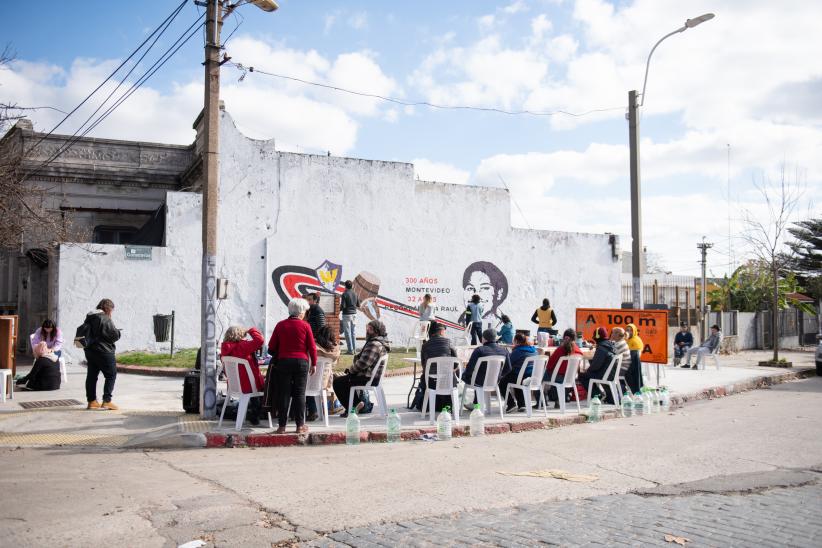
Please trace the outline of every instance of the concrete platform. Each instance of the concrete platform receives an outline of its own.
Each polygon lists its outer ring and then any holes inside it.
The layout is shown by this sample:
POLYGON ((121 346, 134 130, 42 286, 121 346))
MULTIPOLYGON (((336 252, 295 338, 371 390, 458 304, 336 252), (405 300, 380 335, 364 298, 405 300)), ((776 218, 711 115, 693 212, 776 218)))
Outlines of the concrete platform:
MULTIPOLYGON (((60 390, 51 392, 15 392, 15 398, 0 405, 0 446, 81 445, 98 445, 118 447, 186 447, 212 445, 216 446, 244 444, 273 445, 266 420, 263 427, 244 429, 241 434, 233 429, 234 421, 226 421, 221 428, 196 416, 181 413, 182 379, 119 374, 113 400, 121 407, 121 411, 87 411, 81 407, 37 410, 23 410, 18 404, 22 401, 73 399, 84 402, 85 367, 69 364, 67 381, 60 390)), ((783 382, 806 372, 813 367, 813 354, 809 352, 786 352, 784 356, 795 363, 792 369, 764 368, 755 364, 768 356, 767 352, 744 352, 731 356, 722 356, 719 371, 712 367, 699 371, 663 367, 660 383, 668 387, 677 402, 720 396, 757 387, 765 382, 783 382)), ((575 404, 571 403, 563 416, 558 410, 550 409, 547 415, 534 409, 531 419, 523 412, 509 413, 501 420, 495 402, 493 411, 485 418, 491 432, 503 432, 555 426, 579 422, 575 404)), ((427 418, 406 409, 406 399, 413 377, 405 375, 385 378, 384 387, 389 406, 397 409, 408 437, 415 437, 432 427, 427 418)), ((318 421, 309 424, 313 437, 288 435, 282 439, 282 444, 339 443, 345 428, 345 419, 332 415, 328 428, 318 421)), ((362 429, 376 441, 384 439, 385 419, 375 413, 361 416, 362 429)), ((462 411, 461 425, 467 425, 467 411, 462 411)), ((653 366, 650 373, 652 385, 656 375, 653 366)), ((102 389, 102 378, 97 389, 102 389)))

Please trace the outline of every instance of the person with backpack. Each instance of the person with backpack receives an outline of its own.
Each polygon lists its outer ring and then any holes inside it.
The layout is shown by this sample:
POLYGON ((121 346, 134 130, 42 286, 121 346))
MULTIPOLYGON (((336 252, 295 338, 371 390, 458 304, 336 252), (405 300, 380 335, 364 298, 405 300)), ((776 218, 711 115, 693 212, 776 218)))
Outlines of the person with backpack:
POLYGON ((95 310, 88 313, 83 324, 78 328, 75 343, 84 348, 87 365, 86 387, 87 409, 100 409, 115 410, 120 409, 111 401, 117 373, 115 355, 115 343, 121 338, 121 331, 113 324, 112 317, 114 303, 109 299, 102 299, 98 304, 95 310), (104 377, 103 400, 102 405, 97 399, 96 390, 98 377, 101 372, 104 377))

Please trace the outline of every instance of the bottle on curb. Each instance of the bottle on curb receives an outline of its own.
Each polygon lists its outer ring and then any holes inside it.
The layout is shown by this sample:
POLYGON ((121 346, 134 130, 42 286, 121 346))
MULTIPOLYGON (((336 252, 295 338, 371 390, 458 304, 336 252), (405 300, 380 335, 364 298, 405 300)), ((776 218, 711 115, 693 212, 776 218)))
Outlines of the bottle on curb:
POLYGON ((641 392, 637 391, 634 396, 633 401, 634 406, 633 409, 635 416, 640 416, 644 414, 644 404, 643 397, 641 392))
POLYGON ((643 414, 650 415, 653 411, 652 402, 650 393, 647 388, 648 387, 643 387, 643 392, 642 396, 643 404, 643 414))
POLYGON ((633 407, 634 403, 630 393, 630 391, 626 390, 622 398, 622 413, 623 417, 628 417, 632 416, 633 412, 633 407))
POLYGON ((399 442, 401 437, 401 419, 396 409, 392 407, 387 418, 387 442, 392 443, 399 442))
POLYGON ((599 396, 594 396, 591 400, 589 407, 589 413, 587 422, 599 422, 601 418, 601 402, 599 396))
POLYGON ((471 437, 482 436, 485 434, 484 427, 484 415, 479 404, 475 404, 474 408, 469 417, 470 426, 469 430, 471 437))
POLYGON ((346 420, 346 445, 358 445, 360 442, 360 420, 356 413, 356 409, 352 409, 349 414, 346 420))
POLYGON ((651 392, 652 401, 653 413, 660 413, 661 409, 661 402, 660 393, 659 389, 653 389, 651 392))
POLYGON ((667 387, 663 387, 660 396, 660 402, 663 413, 669 411, 670 407, 670 395, 667 389, 667 387))
POLYGON ((442 410, 437 419, 437 436, 440 441, 450 440, 452 436, 452 422, 450 408, 446 406, 442 410))

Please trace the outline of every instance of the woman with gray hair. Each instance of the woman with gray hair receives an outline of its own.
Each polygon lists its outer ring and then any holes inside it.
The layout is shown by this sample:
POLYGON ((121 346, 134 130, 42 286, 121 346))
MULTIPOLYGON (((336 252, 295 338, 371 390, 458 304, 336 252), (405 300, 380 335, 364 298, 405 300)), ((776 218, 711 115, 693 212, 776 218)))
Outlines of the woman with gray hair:
POLYGON ((290 402, 298 433, 308 433, 308 428, 305 424, 305 409, 306 405, 305 392, 308 375, 314 371, 317 361, 317 349, 311 328, 304 318, 309 305, 304 298, 291 299, 288 305, 289 317, 276 325, 268 345, 268 351, 272 357, 267 376, 266 397, 266 406, 276 408, 279 427, 275 433, 285 434, 290 402))

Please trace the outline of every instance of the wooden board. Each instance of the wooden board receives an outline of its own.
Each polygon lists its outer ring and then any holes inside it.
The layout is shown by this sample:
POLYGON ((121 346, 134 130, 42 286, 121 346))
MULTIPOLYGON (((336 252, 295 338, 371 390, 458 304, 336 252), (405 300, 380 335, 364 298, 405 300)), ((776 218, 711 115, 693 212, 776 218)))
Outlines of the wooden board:
POLYGON ((668 312, 664 310, 601 309, 593 308, 577 308, 576 313, 576 330, 583 333, 583 337, 587 340, 591 340, 597 327, 606 327, 609 333, 615 327, 620 327, 624 329, 627 324, 635 324, 638 329, 638 334, 645 346, 641 354, 641 362, 668 364, 668 312))

